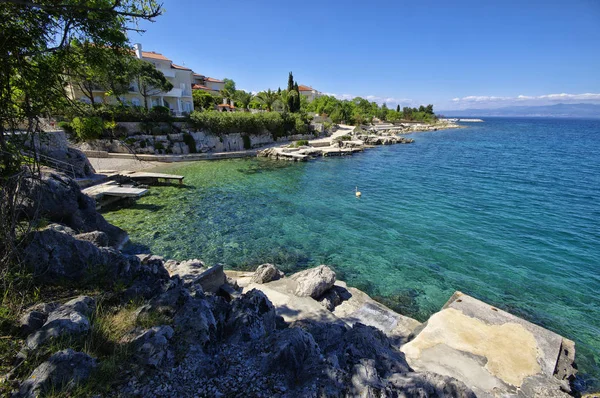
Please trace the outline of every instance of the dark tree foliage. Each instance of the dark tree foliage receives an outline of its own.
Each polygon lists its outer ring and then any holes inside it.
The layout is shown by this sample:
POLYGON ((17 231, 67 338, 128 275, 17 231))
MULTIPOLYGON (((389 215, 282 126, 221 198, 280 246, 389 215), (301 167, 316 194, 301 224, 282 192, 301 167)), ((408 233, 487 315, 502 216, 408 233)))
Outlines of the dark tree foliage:
MULTIPOLYGON (((39 175, 36 156, 24 151, 24 142, 32 139, 32 134, 41 129, 41 122, 44 117, 62 113, 66 109, 78 106, 66 97, 65 88, 70 72, 81 74, 80 70, 74 71, 79 66, 77 49, 71 43, 92 43, 99 48, 110 48, 115 56, 132 56, 126 33, 127 30, 136 30, 137 22, 142 19, 151 20, 162 13, 162 7, 154 0, 98 0, 92 1, 70 0, 3 0, 0 4, 0 258, 0 278, 6 282, 5 276, 16 259, 19 238, 36 220, 19 220, 20 195, 19 190, 25 179, 39 175)), ((113 63, 107 63, 106 68, 114 67, 113 63)))

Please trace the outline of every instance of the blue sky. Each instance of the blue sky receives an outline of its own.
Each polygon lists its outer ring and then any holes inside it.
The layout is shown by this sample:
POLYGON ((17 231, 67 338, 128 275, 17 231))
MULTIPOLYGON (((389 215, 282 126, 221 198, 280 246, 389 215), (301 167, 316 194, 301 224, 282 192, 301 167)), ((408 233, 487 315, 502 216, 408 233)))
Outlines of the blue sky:
POLYGON ((255 91, 286 86, 288 72, 292 70, 298 82, 342 98, 360 96, 389 104, 414 105, 432 103, 439 109, 487 108, 514 105, 550 104, 560 102, 600 102, 600 0, 501 0, 331 1, 225 1, 163 0, 166 12, 153 23, 145 23, 140 26, 148 31, 142 35, 131 33, 131 42, 142 42, 144 50, 160 52, 179 64, 184 64, 199 73, 218 78, 232 78, 240 89, 255 91))

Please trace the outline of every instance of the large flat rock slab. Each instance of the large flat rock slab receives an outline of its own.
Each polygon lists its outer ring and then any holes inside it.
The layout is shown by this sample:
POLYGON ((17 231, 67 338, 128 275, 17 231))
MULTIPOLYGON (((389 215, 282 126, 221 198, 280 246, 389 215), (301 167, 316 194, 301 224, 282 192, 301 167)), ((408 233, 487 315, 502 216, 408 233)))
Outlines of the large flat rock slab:
POLYGON ((433 314, 414 339, 401 348, 410 366, 419 371, 429 371, 457 378, 465 383, 480 397, 498 397, 515 396, 525 381, 537 377, 552 377, 560 354, 563 339, 560 335, 538 326, 462 293, 456 292, 439 313, 433 314))
POLYGON ((346 288, 352 295, 351 299, 346 300, 336 307, 333 313, 339 318, 349 325, 359 322, 366 325, 375 327, 381 330, 389 337, 394 339, 395 344, 401 344, 407 341, 411 337, 414 330, 422 324, 416 320, 399 314, 382 304, 374 300, 365 293, 355 288, 349 287, 342 281, 336 281, 336 285, 346 288))
POLYGON ((342 281, 336 281, 335 285, 347 289, 352 297, 335 307, 334 311, 330 311, 318 301, 310 297, 299 297, 294 294, 298 283, 294 280, 285 277, 281 279, 263 284, 256 284, 251 281, 253 273, 227 270, 225 274, 237 280, 238 285, 246 292, 253 289, 261 290, 266 295, 276 308, 277 314, 282 316, 287 322, 306 319, 344 324, 350 326, 358 322, 367 325, 376 327, 385 333, 398 346, 409 340, 413 332, 421 323, 413 319, 397 313, 382 304, 378 303, 365 293, 357 289, 348 286, 342 281))

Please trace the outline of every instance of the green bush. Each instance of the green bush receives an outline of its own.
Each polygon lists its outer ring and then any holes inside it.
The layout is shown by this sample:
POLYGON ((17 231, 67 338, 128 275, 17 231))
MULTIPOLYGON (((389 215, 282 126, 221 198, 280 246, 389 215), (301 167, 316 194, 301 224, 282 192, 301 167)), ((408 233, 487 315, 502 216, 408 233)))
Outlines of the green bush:
POLYGON ((309 145, 309 141, 307 140, 298 140, 292 145, 295 147, 307 146, 309 145))
POLYGON ((207 130, 214 134, 219 135, 230 133, 243 133, 249 135, 256 135, 265 132, 270 132, 274 139, 287 135, 298 134, 306 134, 311 130, 306 116, 301 114, 270 112, 252 114, 247 112, 236 112, 196 111, 191 114, 190 118, 192 126, 198 129, 202 129, 207 130))
POLYGON ((332 122, 325 122, 323 123, 324 129, 325 131, 329 131, 331 128, 333 124, 332 122))
POLYGON ((101 117, 93 116, 91 117, 75 117, 71 123, 71 126, 76 135, 79 140, 87 140, 98 139, 102 134, 104 130, 104 123, 101 117))
POLYGON ((58 123, 58 127, 62 128, 65 132, 69 134, 73 134, 74 132, 72 127, 70 123, 65 121, 61 121, 59 122, 58 123))
POLYGON ((192 135, 188 133, 184 133, 183 138, 184 143, 188 146, 190 154, 191 153, 197 153, 196 143, 192 135))

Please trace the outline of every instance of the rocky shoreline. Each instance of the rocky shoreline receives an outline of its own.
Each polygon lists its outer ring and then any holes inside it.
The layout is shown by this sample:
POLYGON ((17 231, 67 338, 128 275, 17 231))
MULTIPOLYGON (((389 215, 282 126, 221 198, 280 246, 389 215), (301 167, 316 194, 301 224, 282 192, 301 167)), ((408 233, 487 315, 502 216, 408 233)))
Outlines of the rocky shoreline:
POLYGON ((405 144, 414 143, 414 139, 401 136, 417 132, 436 131, 442 129, 462 128, 463 126, 449 122, 439 122, 434 124, 383 124, 369 127, 365 126, 358 126, 342 135, 334 133, 330 138, 303 142, 299 141, 295 143, 268 148, 258 151, 257 156, 276 160, 299 161, 306 161, 318 157, 340 156, 351 155, 372 147, 382 145, 405 144))
POLYGON ((146 397, 176 396, 279 397, 567 397, 578 394, 570 387, 576 373, 574 344, 569 340, 458 292, 424 324, 397 313, 370 298, 367 294, 338 281, 333 267, 323 265, 286 276, 272 264, 262 264, 253 272, 224 271, 223 265, 207 266, 200 260, 176 261, 149 254, 132 256, 117 250, 126 233, 107 223, 73 181, 59 173, 45 173, 41 182, 30 184, 25 194, 42 198, 40 212, 51 224, 29 235, 23 259, 40 285, 87 287, 87 293, 73 298, 36 303, 23 312, 19 326, 24 342, 14 360, 14 368, 2 380, 13 387, 14 396, 29 397, 62 391, 73 396, 123 396, 146 397))

